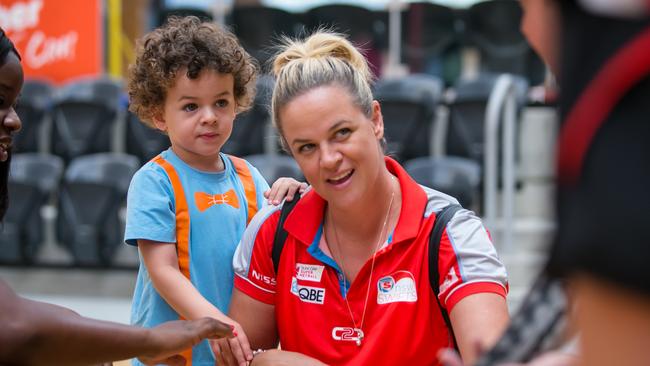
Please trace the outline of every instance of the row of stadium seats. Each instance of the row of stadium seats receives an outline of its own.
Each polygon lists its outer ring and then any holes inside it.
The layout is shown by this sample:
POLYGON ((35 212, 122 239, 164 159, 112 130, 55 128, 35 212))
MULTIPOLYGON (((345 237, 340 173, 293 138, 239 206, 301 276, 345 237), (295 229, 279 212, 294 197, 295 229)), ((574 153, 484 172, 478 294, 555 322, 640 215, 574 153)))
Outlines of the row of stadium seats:
MULTIPOLYGON (((79 156, 95 153, 115 151, 114 124, 124 116, 123 152, 135 155, 142 164, 169 146, 169 140, 165 135, 144 125, 136 116, 126 111, 126 105, 120 82, 109 79, 77 81, 55 90, 45 82, 32 80, 26 82, 17 111, 23 122, 23 130, 16 137, 14 145, 15 152, 48 152, 61 157, 65 164, 79 156), (49 121, 49 134, 42 133, 43 121, 49 121), (41 147, 49 144, 47 150, 41 147)), ((444 143, 443 154, 464 157, 483 163, 485 110, 496 81, 496 75, 482 74, 473 80, 461 80, 445 91, 443 82, 439 78, 426 74, 413 74, 402 78, 380 80, 375 85, 374 96, 381 102, 389 153, 401 161, 433 155, 435 140, 444 143), (438 112, 441 105, 448 110, 445 130, 435 130, 436 123, 441 123, 438 112), (435 136, 436 132, 445 136, 435 136)), ((252 109, 237 116, 231 137, 224 147, 224 152, 240 156, 279 152, 277 139, 270 125, 269 105, 273 82, 272 76, 264 75, 258 79, 256 98, 252 109)), ((519 109, 526 104, 528 85, 524 78, 516 77, 519 109)))
MULTIPOLYGON (((62 158, 49 154, 27 153, 13 155, 12 170, 9 182, 9 194, 12 200, 5 218, 0 236, 0 244, 4 248, 0 253, 0 264, 37 264, 44 259, 38 255, 46 239, 44 230, 46 226, 43 213, 47 205, 56 209, 56 241, 73 259, 75 265, 86 266, 111 266, 117 250, 122 243, 124 228, 122 214, 131 177, 139 167, 139 161, 135 156, 115 153, 103 153, 76 157, 65 169, 62 158)), ((459 158, 420 158, 405 163, 405 167, 419 183, 436 188, 456 197, 467 207, 471 207, 478 192, 479 168, 476 163, 459 158)), ((246 157, 270 183, 283 176, 304 180, 300 170, 292 158, 282 155, 255 155, 246 157)))
MULTIPOLYGON (((461 48, 469 47, 477 49, 480 55, 480 69, 487 72, 510 73, 523 76, 533 85, 541 84, 545 76, 545 66, 529 46, 519 29, 522 12, 518 0, 493 0, 479 2, 466 9, 455 9, 428 2, 408 2, 401 11, 402 61, 412 73, 428 73, 442 78, 450 86, 458 80, 462 66, 461 48)), ((225 20, 239 38, 246 49, 264 65, 272 55, 273 46, 279 35, 298 36, 314 29, 325 26, 349 34, 352 41, 361 46, 367 51, 367 56, 377 73, 382 69, 382 54, 388 49, 388 14, 387 10, 373 11, 360 6, 337 4, 317 6, 302 13, 295 13, 280 9, 262 6, 236 6, 225 20)), ((211 20, 212 14, 196 8, 163 8, 158 11, 158 25, 171 15, 197 15, 211 20)))

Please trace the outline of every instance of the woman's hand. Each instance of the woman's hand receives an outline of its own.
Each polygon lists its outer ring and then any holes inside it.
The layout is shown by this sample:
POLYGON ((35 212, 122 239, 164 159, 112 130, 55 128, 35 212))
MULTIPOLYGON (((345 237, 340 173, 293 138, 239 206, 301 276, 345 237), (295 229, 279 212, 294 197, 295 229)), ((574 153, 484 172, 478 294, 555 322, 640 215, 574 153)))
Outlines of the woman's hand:
POLYGON ((297 191, 301 194, 304 193, 308 186, 306 183, 298 181, 292 178, 282 177, 273 183, 272 187, 268 191, 264 192, 264 196, 270 204, 279 205, 285 197, 287 201, 292 201, 297 191))

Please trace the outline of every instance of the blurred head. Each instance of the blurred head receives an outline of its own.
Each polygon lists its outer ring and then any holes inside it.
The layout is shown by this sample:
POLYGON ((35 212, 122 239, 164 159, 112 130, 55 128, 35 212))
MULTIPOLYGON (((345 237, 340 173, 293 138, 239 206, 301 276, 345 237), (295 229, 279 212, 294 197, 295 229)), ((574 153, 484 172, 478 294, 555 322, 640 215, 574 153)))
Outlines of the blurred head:
POLYGON ((7 182, 10 163, 11 148, 12 142, 12 133, 19 130, 21 126, 21 122, 15 111, 16 102, 23 84, 23 71, 20 62, 20 56, 10 39, 6 35, 2 29, 0 29, 0 117, 1 121, 0 126, 0 220, 4 215, 8 206, 7 187, 7 182))
POLYGON ((521 31, 526 37, 531 46, 545 62, 554 74, 558 73, 560 39, 559 39, 561 19, 559 5, 557 0, 519 0, 523 10, 521 25, 521 31))
POLYGON ((383 121, 379 104, 373 100, 371 89, 372 78, 367 62, 361 53, 343 36, 325 31, 319 31, 303 40, 285 40, 273 64, 273 71, 277 79, 272 98, 273 121, 280 133, 284 147, 295 158, 307 180, 320 195, 331 203, 351 204, 368 192, 368 187, 373 185, 385 169, 384 156, 381 144, 383 137, 383 121))
POLYGON ((237 113, 246 110, 252 105, 255 89, 257 66, 255 62, 239 43, 233 34, 214 23, 202 22, 196 16, 189 17, 171 17, 165 25, 145 35, 138 43, 135 64, 130 67, 128 78, 128 91, 130 99, 130 110, 151 127, 155 127, 153 123, 154 116, 161 116, 168 92, 180 78, 195 80, 207 69, 216 73, 232 75, 233 84, 232 88, 237 113))

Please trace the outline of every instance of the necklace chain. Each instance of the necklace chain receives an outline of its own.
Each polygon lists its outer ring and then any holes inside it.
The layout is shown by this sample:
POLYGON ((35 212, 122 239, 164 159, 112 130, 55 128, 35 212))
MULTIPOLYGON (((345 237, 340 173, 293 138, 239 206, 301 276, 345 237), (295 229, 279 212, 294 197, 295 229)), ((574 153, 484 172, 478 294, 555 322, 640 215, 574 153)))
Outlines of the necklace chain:
MULTIPOLYGON (((393 188, 387 212, 372 255, 371 266, 362 314, 361 322, 358 327, 354 316, 348 301, 348 293, 345 264, 339 245, 340 242, 336 228, 330 215, 330 221, 335 235, 336 243, 336 249, 338 253, 340 263, 343 274, 343 282, 345 290, 344 300, 354 327, 355 332, 357 332, 357 338, 356 342, 357 346, 360 346, 364 336, 363 330, 362 330, 365 319, 365 317, 374 268, 376 255, 382 242, 382 233, 386 232, 385 234, 387 235, 386 227, 390 214, 395 195, 395 192, 393 188)), ((391 175, 392 180, 394 181, 395 177, 391 175)))

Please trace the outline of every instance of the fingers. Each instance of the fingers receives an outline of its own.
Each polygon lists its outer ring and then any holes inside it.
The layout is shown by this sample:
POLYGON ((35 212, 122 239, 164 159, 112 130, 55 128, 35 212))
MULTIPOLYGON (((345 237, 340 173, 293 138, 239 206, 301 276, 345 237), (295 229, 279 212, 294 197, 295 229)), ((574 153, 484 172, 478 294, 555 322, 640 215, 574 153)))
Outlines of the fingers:
POLYGON ((461 359, 459 354, 454 350, 449 348, 446 348, 439 351, 437 355, 440 363, 444 366, 463 366, 463 363, 461 359))
POLYGON ((216 340, 211 340, 210 343, 218 365, 233 366, 237 366, 238 362, 233 354, 231 347, 230 340, 223 338, 216 340))
POLYGON ((199 334, 201 338, 215 338, 232 337, 233 335, 234 326, 224 323, 213 318, 206 317, 202 319, 197 320, 199 329, 199 334))
POLYGON ((294 199, 296 192, 302 193, 306 190, 308 186, 306 183, 300 182, 292 178, 279 178, 272 186, 269 191, 264 192, 264 196, 270 204, 276 205, 280 204, 284 200, 290 202, 294 199))

